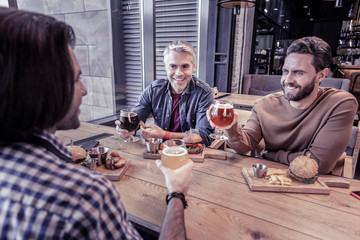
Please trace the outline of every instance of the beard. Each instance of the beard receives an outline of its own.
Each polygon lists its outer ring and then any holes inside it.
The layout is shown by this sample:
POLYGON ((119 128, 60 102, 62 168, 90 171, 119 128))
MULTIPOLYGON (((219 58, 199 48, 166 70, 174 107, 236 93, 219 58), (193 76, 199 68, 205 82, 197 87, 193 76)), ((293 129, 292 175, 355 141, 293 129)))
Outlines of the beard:
POLYGON ((64 118, 57 123, 56 128, 58 130, 64 130, 75 129, 79 127, 80 125, 80 121, 77 113, 77 109, 71 109, 64 118))
POLYGON ((290 101, 299 101, 305 98, 311 94, 313 90, 315 85, 316 77, 314 77, 310 83, 302 87, 296 83, 285 84, 285 82, 282 83, 282 86, 285 98, 290 101), (299 89, 299 91, 295 94, 287 93, 286 90, 286 86, 289 86, 294 87, 299 89))
POLYGON ((191 80, 192 78, 192 76, 188 76, 183 78, 185 79, 180 83, 173 78, 175 77, 168 77, 168 78, 170 82, 171 88, 171 92, 174 93, 179 94, 183 92, 184 91, 191 80))

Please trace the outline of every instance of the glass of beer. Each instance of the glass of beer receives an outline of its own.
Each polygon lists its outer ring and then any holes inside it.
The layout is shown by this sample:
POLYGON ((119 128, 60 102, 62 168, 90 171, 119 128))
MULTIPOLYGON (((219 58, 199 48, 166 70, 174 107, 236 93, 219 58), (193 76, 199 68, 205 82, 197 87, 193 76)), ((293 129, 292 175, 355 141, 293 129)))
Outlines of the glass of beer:
MULTIPOLYGON (((120 112, 120 119, 121 124, 119 127, 119 128, 128 130, 129 132, 134 131, 139 127, 139 125, 140 121, 136 112, 132 111, 129 109, 122 109, 120 112)), ((127 142, 132 141, 130 142, 135 142, 140 140, 140 138, 135 136, 129 136, 128 138, 124 138, 124 141, 127 142)))
POLYGON ((210 119, 215 125, 215 133, 209 135, 213 138, 215 139, 226 140, 229 139, 223 134, 223 130, 222 129, 228 126, 233 122, 234 116, 234 111, 233 104, 231 101, 223 100, 217 100, 216 99, 215 104, 211 110, 210 115, 210 119))
POLYGON ((164 165, 169 168, 171 169, 175 169, 179 168, 184 165, 190 161, 187 149, 186 148, 185 143, 183 140, 179 139, 172 139, 165 141, 163 145, 163 149, 161 155, 161 159, 164 165))

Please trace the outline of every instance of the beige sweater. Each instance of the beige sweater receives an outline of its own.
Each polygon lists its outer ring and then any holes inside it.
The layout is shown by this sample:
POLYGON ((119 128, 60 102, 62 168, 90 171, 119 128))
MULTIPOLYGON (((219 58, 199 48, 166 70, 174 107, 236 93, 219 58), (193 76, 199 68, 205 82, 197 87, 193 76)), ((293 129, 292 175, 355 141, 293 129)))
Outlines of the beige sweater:
POLYGON ((251 116, 243 128, 240 127, 236 124, 224 132, 229 138, 228 145, 239 153, 245 153, 255 148, 263 137, 267 151, 268 149, 267 159, 283 163, 288 164, 296 157, 302 155, 306 155, 309 151, 312 157, 319 163, 319 173, 329 173, 334 167, 337 161, 346 148, 350 139, 354 117, 357 111, 358 104, 355 98, 349 93, 345 91, 332 88, 324 88, 320 87, 318 97, 310 107, 306 109, 297 109, 291 106, 281 93, 276 93, 265 96, 254 105, 251 116))

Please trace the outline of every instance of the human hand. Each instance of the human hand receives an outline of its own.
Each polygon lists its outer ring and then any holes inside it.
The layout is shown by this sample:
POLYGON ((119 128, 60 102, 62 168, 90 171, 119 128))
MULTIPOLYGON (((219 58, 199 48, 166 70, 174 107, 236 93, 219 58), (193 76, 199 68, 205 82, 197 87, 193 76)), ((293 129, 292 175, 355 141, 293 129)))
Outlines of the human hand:
POLYGON ((211 121, 210 114, 214 106, 214 104, 211 104, 209 108, 206 112, 206 115, 209 122, 212 128, 216 127, 215 126, 215 124, 211 121))
POLYGON ((121 137, 125 139, 129 137, 134 135, 135 133, 135 131, 129 132, 129 131, 125 129, 121 129, 120 126, 121 126, 121 122, 118 120, 115 121, 116 127, 116 131, 121 137))
POLYGON ((238 116, 235 112, 234 114, 234 118, 231 124, 226 127, 219 127, 214 124, 211 120, 210 114, 213 109, 214 105, 215 104, 211 104, 209 108, 206 112, 206 115, 211 127, 214 128, 215 126, 219 129, 225 129, 223 130, 229 129, 236 123, 238 122, 238 116))
POLYGON ((153 124, 148 124, 150 125, 142 125, 141 127, 141 131, 142 129, 141 135, 143 139, 154 138, 160 138, 162 139, 165 135, 165 131, 158 126, 153 124))
POLYGON ((194 164, 191 160, 186 164, 177 169, 172 169, 168 168, 163 164, 161 160, 156 160, 156 164, 157 166, 161 171, 165 177, 166 186, 167 186, 169 193, 174 192, 180 192, 186 195, 190 184, 193 177, 192 169, 194 164))

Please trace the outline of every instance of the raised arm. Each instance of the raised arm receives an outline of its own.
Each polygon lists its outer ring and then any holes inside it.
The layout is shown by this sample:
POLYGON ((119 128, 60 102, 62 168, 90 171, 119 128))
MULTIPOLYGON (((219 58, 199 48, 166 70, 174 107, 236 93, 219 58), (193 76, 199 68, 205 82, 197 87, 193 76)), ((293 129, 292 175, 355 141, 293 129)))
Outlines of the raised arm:
POLYGON ((191 161, 185 165, 178 169, 174 170, 170 169, 166 167, 162 164, 161 160, 157 160, 156 163, 157 167, 161 170, 165 177, 166 185, 170 194, 178 195, 173 197, 168 201, 168 205, 167 210, 159 238, 160 239, 186 239, 186 235, 184 215, 185 206, 183 201, 181 198, 177 197, 182 194, 186 196, 188 189, 192 179, 192 174, 193 162, 191 161))

